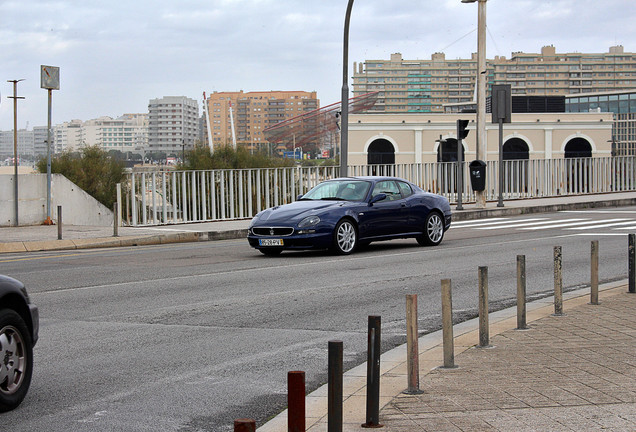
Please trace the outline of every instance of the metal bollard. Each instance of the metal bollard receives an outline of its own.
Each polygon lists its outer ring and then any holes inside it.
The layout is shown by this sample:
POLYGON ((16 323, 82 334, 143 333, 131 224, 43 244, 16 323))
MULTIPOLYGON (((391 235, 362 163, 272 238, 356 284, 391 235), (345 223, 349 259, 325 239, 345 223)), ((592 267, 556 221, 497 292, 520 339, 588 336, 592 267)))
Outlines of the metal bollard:
POLYGON ((63 229, 62 220, 62 206, 57 206, 57 210, 58 232, 58 240, 62 240, 62 227, 63 229))
POLYGON ((444 368, 455 368, 454 359, 453 323, 452 320, 452 300, 451 279, 445 279, 441 281, 442 303, 442 322, 443 340, 444 368))
POLYGON ((636 293, 636 255, 635 251, 636 239, 636 234, 629 234, 628 245, 628 268, 629 278, 628 293, 636 293))
POLYGON ((234 422, 234 432, 254 432, 256 431, 256 427, 255 420, 249 419, 235 419, 234 422))
POLYGON ((599 242, 595 240, 591 242, 591 285, 590 300, 590 304, 595 305, 599 304, 598 296, 599 296, 598 286, 599 280, 598 274, 599 266, 599 242))
POLYGON ((366 423, 360 425, 364 428, 378 428, 383 426, 379 424, 379 407, 380 385, 380 366, 381 344, 381 316, 368 316, 368 347, 367 370, 367 386, 366 409, 366 423))
POLYGON ((118 237, 118 230, 119 226, 118 221, 118 204, 116 201, 113 205, 113 212, 114 216, 113 225, 113 235, 114 237, 118 237))
POLYGON ((288 432, 305 432, 305 371, 290 371, 288 374, 288 432))
POLYGON ((417 295, 406 295, 406 317, 407 339, 407 390, 404 391, 405 394, 418 394, 422 393, 419 387, 419 358, 418 335, 417 300, 417 295))
POLYGON ((517 258, 517 330, 522 330, 527 329, 526 306, 526 270, 525 255, 518 255, 517 258))
POLYGON ((343 422, 343 342, 338 340, 333 340, 328 342, 328 432, 342 432, 343 422))
POLYGON ((489 327, 488 294, 488 267, 478 267, 479 291, 479 348, 485 348, 490 347, 489 342, 489 327))
POLYGON ((560 316, 564 315, 563 310, 563 293, 562 270, 562 250, 561 246, 555 246, 554 251, 554 316, 560 316))

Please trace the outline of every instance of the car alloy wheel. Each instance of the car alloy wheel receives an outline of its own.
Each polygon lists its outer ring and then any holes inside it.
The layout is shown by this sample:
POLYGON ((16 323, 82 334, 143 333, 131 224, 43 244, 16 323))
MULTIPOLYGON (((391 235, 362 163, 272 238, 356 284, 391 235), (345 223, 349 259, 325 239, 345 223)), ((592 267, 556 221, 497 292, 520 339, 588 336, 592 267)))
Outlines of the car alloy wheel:
POLYGON ((32 367, 32 347, 27 327, 21 317, 14 310, 4 309, 0 311, 0 412, 10 410, 18 406, 26 394, 31 381, 32 367))
POLYGON ((442 218, 440 214, 436 212, 431 212, 428 216, 425 223, 425 231, 422 236, 417 238, 418 243, 422 245, 430 245, 434 246, 438 245, 442 241, 444 233, 444 224, 442 218))
POLYGON ((341 221, 340 221, 336 227, 334 235, 334 248, 337 253, 342 254, 350 254, 355 249, 357 241, 357 232, 355 227, 351 221, 346 219, 341 221))

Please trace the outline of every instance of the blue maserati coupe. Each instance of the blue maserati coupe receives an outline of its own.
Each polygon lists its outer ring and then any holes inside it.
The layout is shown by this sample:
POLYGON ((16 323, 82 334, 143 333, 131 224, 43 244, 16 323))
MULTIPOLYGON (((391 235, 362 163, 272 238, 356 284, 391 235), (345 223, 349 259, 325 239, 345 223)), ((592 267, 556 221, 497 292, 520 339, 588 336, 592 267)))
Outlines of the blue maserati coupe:
POLYGON ((444 197, 424 191, 417 186, 401 178, 368 176, 339 178, 322 182, 292 203, 278 206, 261 211, 251 221, 248 232, 248 243, 265 255, 278 255, 284 250, 317 249, 329 249, 338 254, 350 254, 358 247, 377 241, 401 238, 415 238, 420 245, 437 245, 441 243, 445 232, 451 225, 451 210, 448 200, 444 197))

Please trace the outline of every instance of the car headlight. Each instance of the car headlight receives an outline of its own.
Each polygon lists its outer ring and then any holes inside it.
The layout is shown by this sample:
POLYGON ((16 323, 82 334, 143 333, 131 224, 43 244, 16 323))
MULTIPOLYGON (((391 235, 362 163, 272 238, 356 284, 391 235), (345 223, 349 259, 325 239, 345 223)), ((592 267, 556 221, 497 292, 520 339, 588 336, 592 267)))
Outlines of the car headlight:
POLYGON ((298 227, 300 228, 304 228, 317 225, 320 221, 320 217, 313 215, 305 218, 299 222, 298 227))

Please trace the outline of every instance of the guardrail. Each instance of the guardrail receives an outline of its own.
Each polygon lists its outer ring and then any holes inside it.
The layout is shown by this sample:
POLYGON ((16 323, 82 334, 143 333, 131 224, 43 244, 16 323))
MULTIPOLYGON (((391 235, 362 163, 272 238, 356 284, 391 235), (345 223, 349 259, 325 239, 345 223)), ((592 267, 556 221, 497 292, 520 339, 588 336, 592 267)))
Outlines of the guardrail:
MULTIPOLYGON (((338 176, 339 166, 226 170, 131 172, 124 187, 125 201, 122 207, 125 221, 134 226, 186 223, 249 218, 266 208, 291 202, 320 182, 338 176)), ((498 175, 500 171, 504 177, 502 199, 517 199, 632 191, 636 189, 636 156, 622 156, 620 157, 504 161, 500 168, 498 161, 488 161, 486 169, 486 200, 498 200, 498 175)), ((413 182, 425 190, 445 196, 453 203, 457 202, 457 163, 436 163, 350 166, 351 176, 378 175, 397 176, 413 182)), ((463 170, 462 202, 475 202, 475 195, 470 185, 468 164, 464 163, 463 170)))

